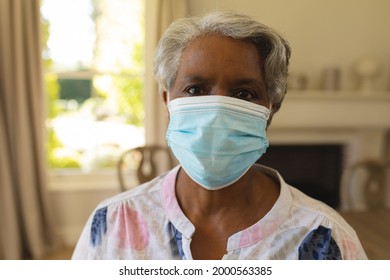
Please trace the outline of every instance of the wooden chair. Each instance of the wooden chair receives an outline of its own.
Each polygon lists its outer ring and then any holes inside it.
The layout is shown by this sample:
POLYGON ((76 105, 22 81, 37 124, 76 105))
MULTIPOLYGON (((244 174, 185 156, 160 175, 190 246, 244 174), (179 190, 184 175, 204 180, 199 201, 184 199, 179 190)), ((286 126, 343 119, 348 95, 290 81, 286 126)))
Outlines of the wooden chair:
POLYGON ((344 210, 365 210, 369 209, 382 208, 386 206, 386 196, 390 186, 389 182, 390 178, 390 161, 386 161, 371 159, 367 159, 358 162, 347 169, 344 175, 341 188, 341 196, 344 208, 344 210))
POLYGON ((175 161, 169 147, 157 145, 148 145, 128 150, 123 153, 120 158, 117 165, 117 174, 121 191, 124 191, 139 184, 141 184, 151 180, 166 171, 174 167, 175 161))

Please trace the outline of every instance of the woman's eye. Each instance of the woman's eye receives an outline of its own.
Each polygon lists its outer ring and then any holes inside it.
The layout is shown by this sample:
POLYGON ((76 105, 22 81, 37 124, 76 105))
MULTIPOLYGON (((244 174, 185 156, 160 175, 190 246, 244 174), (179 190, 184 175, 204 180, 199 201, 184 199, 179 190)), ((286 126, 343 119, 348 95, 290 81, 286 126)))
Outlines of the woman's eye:
POLYGON ((234 97, 245 100, 250 101, 256 99, 257 96, 256 93, 250 90, 244 89, 243 89, 235 92, 234 97))
POLYGON ((199 86, 191 86, 187 88, 186 87, 185 92, 188 94, 192 96, 205 95, 207 93, 205 89, 203 87, 199 86))

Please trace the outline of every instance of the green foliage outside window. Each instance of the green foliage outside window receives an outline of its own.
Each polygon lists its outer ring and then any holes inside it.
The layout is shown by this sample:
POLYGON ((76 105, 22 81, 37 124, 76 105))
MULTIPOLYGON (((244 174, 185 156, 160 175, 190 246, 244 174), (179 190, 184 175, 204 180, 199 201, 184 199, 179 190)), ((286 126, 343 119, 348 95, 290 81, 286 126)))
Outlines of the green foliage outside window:
MULTIPOLYGON (((80 168, 79 158, 79 154, 75 153, 72 154, 58 153, 64 146, 57 136, 52 126, 48 125, 47 130, 47 139, 46 148, 47 162, 51 168, 80 168)), ((45 81, 48 104, 48 117, 49 121, 60 115, 64 111, 61 107, 58 102, 59 98, 60 87, 58 82, 57 75, 51 73, 45 75, 45 81)))
MULTIPOLYGON (((52 121, 59 117, 67 116, 80 113, 84 110, 89 112, 92 117, 97 121, 104 121, 108 118, 113 118, 120 117, 125 123, 139 127, 143 127, 144 117, 142 95, 144 87, 142 74, 143 70, 143 43, 137 43, 131 47, 134 49, 131 51, 132 65, 128 67, 121 67, 114 72, 110 73, 107 68, 104 73, 93 73, 93 69, 90 70, 91 76, 90 80, 82 78, 78 79, 82 83, 72 83, 72 77, 61 78, 51 71, 53 63, 49 55, 49 50, 48 41, 50 34, 50 22, 42 18, 43 25, 44 55, 44 65, 48 74, 45 75, 45 90, 47 94, 48 113, 47 120, 47 137, 46 150, 48 164, 52 168, 80 168, 82 164, 83 151, 67 149, 61 141, 52 125, 52 121), (106 101, 113 97, 113 90, 116 94, 116 104, 115 115, 105 115, 100 113, 102 108, 106 107, 106 101), (98 80, 104 76, 109 76, 112 87, 108 89, 100 86, 98 80), (74 104, 78 104, 70 109, 66 100, 72 100, 74 104), (83 86, 82 92, 77 89, 78 86, 83 86), (88 92, 88 87, 94 87, 88 92)), ((108 157, 99 161, 99 167, 113 167, 116 163, 116 158, 108 157)), ((104 41, 98 41, 105 37, 99 37, 99 30, 96 30, 97 33, 95 49, 95 55, 100 53, 99 44, 104 41)), ((91 19, 97 22, 104 13, 100 12, 95 9, 91 19)), ((98 3, 107 1, 105 0, 94 1, 94 7, 98 7, 98 3)), ((73 70, 82 72, 86 68, 82 68, 73 70)), ((97 24, 95 28, 99 28, 97 24)), ((98 60, 100 56, 96 56, 98 60)))

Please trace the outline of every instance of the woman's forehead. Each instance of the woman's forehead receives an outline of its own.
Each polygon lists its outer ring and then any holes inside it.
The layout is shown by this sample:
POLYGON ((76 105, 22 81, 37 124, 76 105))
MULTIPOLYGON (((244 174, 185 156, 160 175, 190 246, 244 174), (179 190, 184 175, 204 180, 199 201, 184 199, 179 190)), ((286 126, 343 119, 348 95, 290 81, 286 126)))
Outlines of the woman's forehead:
POLYGON ((176 79, 181 79, 199 81, 223 76, 224 78, 243 80, 253 80, 260 79, 263 83, 263 70, 261 58, 255 46, 251 43, 247 41, 232 39, 232 38, 219 35, 209 35, 195 39, 183 52, 179 65, 176 79))

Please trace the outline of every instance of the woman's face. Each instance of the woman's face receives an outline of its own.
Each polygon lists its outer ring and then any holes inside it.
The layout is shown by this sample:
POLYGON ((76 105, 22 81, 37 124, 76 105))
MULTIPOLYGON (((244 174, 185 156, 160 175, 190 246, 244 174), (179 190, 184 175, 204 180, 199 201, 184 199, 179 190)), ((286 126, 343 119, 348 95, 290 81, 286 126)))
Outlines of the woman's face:
POLYGON ((262 66, 263 62, 254 45, 249 42, 237 40, 219 35, 209 35, 195 39, 185 50, 182 55, 176 79, 172 90, 170 93, 170 100, 182 97, 187 97, 203 95, 218 95, 234 97, 265 106, 269 108, 270 104, 266 91, 262 66))

